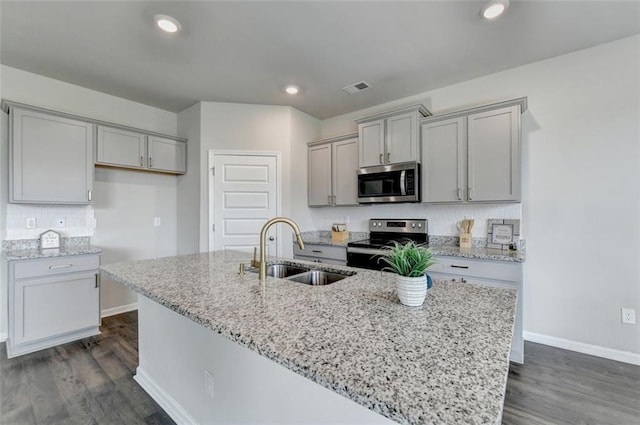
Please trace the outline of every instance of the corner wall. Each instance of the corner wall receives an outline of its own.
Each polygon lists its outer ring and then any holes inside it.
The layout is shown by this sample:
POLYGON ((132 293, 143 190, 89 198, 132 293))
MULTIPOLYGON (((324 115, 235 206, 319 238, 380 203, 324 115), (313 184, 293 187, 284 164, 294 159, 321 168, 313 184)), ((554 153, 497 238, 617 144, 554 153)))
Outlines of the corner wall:
MULTIPOLYGON (((640 325, 621 324, 621 307, 640 309, 640 128, 640 36, 634 36, 396 101, 391 103, 322 121, 322 138, 357 130, 353 119, 406 104, 422 102, 435 114, 522 96, 528 96, 529 111, 523 115, 523 199, 522 208, 523 230, 527 243, 527 260, 524 265, 524 328, 529 335, 547 336, 566 341, 569 347, 574 342, 626 352, 640 354, 640 325)), ((455 206, 405 206, 401 208, 377 207, 342 209, 325 209, 311 212, 317 229, 326 228, 329 218, 348 214, 358 230, 367 218, 377 215, 384 217, 412 214, 432 218, 438 223, 429 233, 455 232, 452 222, 464 215, 484 219, 487 214, 517 214, 520 207, 501 206, 504 210, 477 211, 455 206)))

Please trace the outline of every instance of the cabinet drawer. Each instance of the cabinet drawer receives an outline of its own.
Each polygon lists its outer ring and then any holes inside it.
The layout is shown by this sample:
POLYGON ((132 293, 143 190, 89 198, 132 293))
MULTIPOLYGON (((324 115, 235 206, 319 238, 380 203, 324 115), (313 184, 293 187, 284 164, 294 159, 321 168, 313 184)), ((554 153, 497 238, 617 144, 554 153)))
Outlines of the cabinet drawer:
POLYGON ((63 273, 69 273, 83 271, 95 270, 99 268, 100 262, 99 255, 83 255, 81 256, 68 256, 44 259, 16 261, 13 266, 15 279, 34 277, 55 275, 63 273))
POLYGON ((512 263, 478 260, 472 260, 464 258, 454 257, 438 256, 434 258, 438 261, 427 270, 436 273, 444 273, 458 276, 473 277, 511 281, 520 281, 522 272, 521 263, 512 263))
POLYGON ((305 244, 305 249, 302 250, 294 243, 294 255, 309 257, 314 257, 320 259, 332 259, 346 262, 347 257, 346 254, 346 247, 331 246, 316 244, 305 244))

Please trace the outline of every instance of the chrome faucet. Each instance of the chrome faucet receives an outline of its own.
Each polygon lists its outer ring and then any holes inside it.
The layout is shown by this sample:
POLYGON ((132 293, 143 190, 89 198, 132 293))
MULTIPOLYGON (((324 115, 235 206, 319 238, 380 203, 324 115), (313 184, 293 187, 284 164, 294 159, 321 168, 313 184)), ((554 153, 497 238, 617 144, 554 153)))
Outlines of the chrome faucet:
POLYGON ((250 266, 259 268, 259 280, 263 282, 266 281, 266 273, 267 269, 266 258, 266 237, 268 229, 273 225, 277 223, 286 223, 292 228, 295 234, 297 243, 300 249, 304 249, 304 243, 302 239, 300 230, 296 223, 290 219, 283 217, 275 217, 265 223, 260 232, 260 258, 258 262, 256 259, 256 251, 254 247, 254 256, 250 266))

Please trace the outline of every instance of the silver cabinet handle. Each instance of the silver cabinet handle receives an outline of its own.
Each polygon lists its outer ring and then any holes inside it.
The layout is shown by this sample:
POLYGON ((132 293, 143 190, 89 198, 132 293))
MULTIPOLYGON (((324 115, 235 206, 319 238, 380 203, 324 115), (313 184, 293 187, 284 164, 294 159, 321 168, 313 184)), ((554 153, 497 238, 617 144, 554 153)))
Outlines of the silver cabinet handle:
POLYGON ((383 156, 382 152, 379 156, 379 163, 382 164, 383 164, 383 156))
POLYGON ((390 163, 390 153, 391 152, 387 153, 387 163, 390 163))
POLYGON ((462 190, 463 189, 459 188, 457 190, 457 196, 458 200, 462 200, 462 190))
POLYGON ((332 205, 335 206, 336 204, 336 197, 337 196, 333 195, 332 205))
POLYGON ((331 205, 331 195, 328 195, 328 205, 331 205))
POLYGON ((467 269, 470 267, 468 266, 462 266, 453 264, 449 267, 463 269, 467 269))
POLYGON ((99 288, 100 284, 100 276, 97 272, 95 275, 95 288, 99 288))
POLYGON ((322 251, 320 250, 312 250, 313 253, 322 253, 322 251))
POLYGON ((152 157, 148 157, 148 165, 151 169, 152 165, 152 157))
POLYGON ((70 268, 74 265, 70 264, 63 264, 65 265, 61 265, 49 266, 50 271, 51 270, 60 269, 70 268))
POLYGON ((92 200, 92 190, 88 190, 88 201, 91 202, 92 200))
POLYGON ((472 188, 470 187, 468 187, 468 199, 471 200, 472 200, 472 188))
POLYGON ((142 167, 144 164, 143 160, 143 156, 140 156, 140 166, 142 167))

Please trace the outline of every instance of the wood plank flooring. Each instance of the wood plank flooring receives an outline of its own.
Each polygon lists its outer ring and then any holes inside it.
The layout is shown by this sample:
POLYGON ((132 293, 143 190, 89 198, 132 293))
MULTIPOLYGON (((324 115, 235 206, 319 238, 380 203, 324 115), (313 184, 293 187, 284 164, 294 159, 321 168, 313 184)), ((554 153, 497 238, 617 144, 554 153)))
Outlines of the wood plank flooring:
MULTIPOLYGON (((0 425, 71 425, 75 424, 166 425, 174 423, 132 378, 138 360, 137 312, 131 312, 103 319, 102 335, 12 359, 7 359, 5 345, 0 343, 0 425)), ((511 364, 503 420, 503 425, 542 425, 577 424, 600 425, 640 425, 640 367, 532 343, 525 343, 525 365, 511 364)))
POLYGON ((137 424, 168 425, 175 424, 133 379, 138 360, 137 343, 137 311, 103 319, 102 335, 7 360, 5 344, 0 344, 0 425, 51 425, 96 424, 133 425, 137 424))

